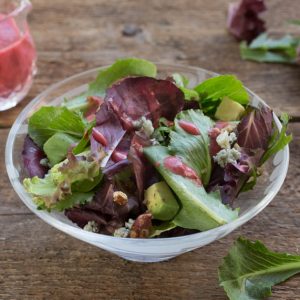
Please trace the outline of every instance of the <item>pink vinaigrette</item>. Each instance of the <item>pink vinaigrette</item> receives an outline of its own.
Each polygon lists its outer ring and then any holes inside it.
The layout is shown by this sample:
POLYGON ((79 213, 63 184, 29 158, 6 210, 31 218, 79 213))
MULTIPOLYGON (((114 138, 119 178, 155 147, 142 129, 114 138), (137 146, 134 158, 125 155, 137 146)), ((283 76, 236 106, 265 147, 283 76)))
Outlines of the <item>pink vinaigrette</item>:
POLYGON ((12 1, 0 0, 0 111, 13 107, 25 97, 31 86, 33 77, 35 70, 36 53, 32 38, 30 34, 27 22, 27 15, 31 8, 31 4, 28 0, 22 1, 12 1))

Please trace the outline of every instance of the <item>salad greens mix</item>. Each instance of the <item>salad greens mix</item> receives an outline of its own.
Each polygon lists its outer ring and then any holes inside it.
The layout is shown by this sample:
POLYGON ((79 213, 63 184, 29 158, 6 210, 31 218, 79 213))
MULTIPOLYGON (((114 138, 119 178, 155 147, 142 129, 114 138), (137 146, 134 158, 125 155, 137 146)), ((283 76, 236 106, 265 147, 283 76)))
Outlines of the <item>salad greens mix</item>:
POLYGON ((101 71, 86 93, 73 99, 68 99, 59 107, 42 107, 29 118, 28 131, 22 154, 28 178, 24 179, 24 186, 39 209, 63 211, 69 219, 85 230, 122 237, 143 238, 176 236, 211 229, 238 218, 238 210, 231 206, 239 194, 254 187, 264 162, 290 142, 292 136, 286 136, 288 116, 282 115, 283 128, 280 133, 274 123, 272 110, 267 107, 255 108, 250 106, 248 93, 240 81, 233 75, 221 75, 206 80, 191 89, 187 78, 177 73, 163 79, 156 79, 156 66, 149 61, 133 58, 117 60, 113 65, 101 71))

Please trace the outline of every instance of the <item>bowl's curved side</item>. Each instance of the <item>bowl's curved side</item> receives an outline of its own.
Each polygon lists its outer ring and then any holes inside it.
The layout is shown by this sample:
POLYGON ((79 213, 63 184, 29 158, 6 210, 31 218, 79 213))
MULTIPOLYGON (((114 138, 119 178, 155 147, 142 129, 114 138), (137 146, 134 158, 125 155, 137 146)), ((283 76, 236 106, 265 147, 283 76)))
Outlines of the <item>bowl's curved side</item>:
MULTIPOLYGON (((133 239, 119 238, 87 232, 74 225, 60 214, 55 214, 37 210, 30 196, 26 192, 21 181, 21 173, 22 169, 21 165, 16 163, 16 157, 20 156, 21 149, 20 140, 16 146, 16 140, 23 138, 27 130, 26 121, 28 117, 33 112, 43 105, 60 102, 66 94, 70 95, 69 85, 72 88, 71 93, 79 94, 86 89, 87 83, 96 76, 100 68, 96 68, 73 76, 52 86, 38 96, 24 108, 16 120, 9 133, 6 146, 5 157, 7 170, 9 178, 13 187, 26 206, 34 213, 46 222, 56 228, 72 236, 106 250, 114 253, 127 259, 138 261, 158 261, 165 260, 183 253, 208 244, 226 235, 255 216, 269 204, 278 192, 284 181, 288 169, 289 157, 289 148, 287 146, 274 157, 272 173, 270 176, 270 181, 265 189, 263 198, 255 205, 244 212, 239 218, 232 222, 211 230, 181 237, 171 238, 143 239, 133 239)), ((195 84, 218 74, 201 69, 192 67, 157 64, 163 76, 168 73, 177 72, 182 73, 192 79, 190 84, 195 84)), ((254 93, 248 90, 254 106, 266 105, 266 103, 254 93)), ((281 130, 281 123, 275 114, 274 119, 277 127, 281 130)))

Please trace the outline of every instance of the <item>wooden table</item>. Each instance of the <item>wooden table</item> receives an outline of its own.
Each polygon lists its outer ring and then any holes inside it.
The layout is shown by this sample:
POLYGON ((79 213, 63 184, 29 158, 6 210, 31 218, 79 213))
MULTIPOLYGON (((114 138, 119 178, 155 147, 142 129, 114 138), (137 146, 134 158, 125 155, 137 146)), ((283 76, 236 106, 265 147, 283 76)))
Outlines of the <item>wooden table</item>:
MULTIPOLYGON (((17 108, 0 113, 0 151, 1 155, 0 200, 0 299, 215 299, 226 299, 224 292, 218 285, 217 268, 236 236, 243 235, 251 239, 260 239, 275 250, 299 253, 300 235, 300 183, 300 71, 300 67, 284 65, 261 64, 241 61, 237 44, 225 29, 227 0, 150 0, 113 0, 71 0, 35 0, 30 22, 39 55, 37 76, 29 95, 17 108), (291 147, 291 162, 287 178, 283 187, 271 204, 261 214, 232 234, 215 243, 167 262, 154 264, 141 264, 128 262, 106 252, 86 244, 55 230, 33 215, 21 202, 11 187, 6 174, 4 159, 5 141, 10 127, 21 109, 34 97, 50 85, 68 76, 97 66, 106 65, 118 57, 135 56, 156 61, 198 66, 221 73, 234 73, 251 89, 257 93, 279 112, 286 111, 294 117, 290 129, 295 137, 291 147), (138 30, 127 30, 130 24, 138 30)), ((300 27, 286 25, 285 20, 300 17, 300 0, 273 0, 268 2, 269 9, 266 15, 270 31, 281 34, 287 31, 300 34, 300 27)), ((274 288, 274 299, 300 299, 300 276, 274 288)))

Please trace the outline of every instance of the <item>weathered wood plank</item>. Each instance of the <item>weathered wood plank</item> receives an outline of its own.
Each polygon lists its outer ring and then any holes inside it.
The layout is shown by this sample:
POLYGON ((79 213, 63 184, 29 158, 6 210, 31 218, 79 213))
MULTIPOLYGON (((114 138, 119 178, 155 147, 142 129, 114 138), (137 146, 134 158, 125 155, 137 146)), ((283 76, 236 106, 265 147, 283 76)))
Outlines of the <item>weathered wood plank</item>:
MULTIPOLYGON (((290 127, 294 135, 294 141, 291 145, 291 160, 289 172, 283 188, 275 199, 261 214, 232 234, 225 238, 208 246, 186 254, 168 262, 156 264, 139 264, 127 262, 115 256, 67 236, 53 229, 28 211, 15 194, 8 181, 3 164, 0 164, 0 170, 3 175, 0 179, 0 197, 1 201, 0 216, 0 225, 2 229, 0 235, 0 287, 0 299, 46 299, 50 297, 57 299, 72 299, 76 297, 82 299, 161 299, 226 299, 223 290, 218 287, 217 268, 229 247, 238 235, 243 235, 253 239, 259 239, 263 241, 274 250, 287 251, 300 254, 298 246, 300 242, 299 232, 300 190, 298 181, 300 166, 300 123, 294 123, 290 127)), ((300 280, 298 276, 286 283, 275 288, 276 299, 300 299, 300 280)), ((4 140, 8 130, 0 130, 0 139, 4 140)), ((4 151, 1 145, 0 152, 4 151)))
MULTIPOLYGON (((147 58, 159 62, 178 63, 206 68, 221 73, 234 73, 243 80, 248 87, 256 92, 278 111, 284 110, 295 116, 300 116, 299 108, 300 88, 299 82, 300 76, 300 68, 295 66, 262 64, 250 62, 244 62, 240 59, 238 45, 231 36, 227 34, 225 27, 228 0, 204 1, 183 0, 169 1, 152 1, 150 6, 149 1, 99 1, 93 0, 83 1, 72 1, 72 5, 66 6, 65 1, 57 0, 49 2, 41 0, 34 2, 34 9, 30 17, 30 23, 37 47, 39 56, 38 67, 39 71, 28 97, 16 108, 0 114, 0 127, 9 127, 25 104, 50 85, 70 75, 98 66, 105 65, 120 57, 129 56, 135 56, 147 58), (141 32, 132 37, 122 35, 122 30, 126 24, 134 24, 140 28, 141 32)), ((269 4, 270 8, 266 15, 271 31, 281 34, 288 32, 300 34, 299 27, 285 25, 285 20, 293 18, 299 18, 300 2, 293 0, 280 1, 275 0, 269 4)))
MULTIPOLYGON (((293 123, 290 128, 294 135, 294 141, 291 146, 291 162, 287 178, 281 191, 268 207, 257 217, 229 236, 213 244, 164 263, 154 264, 140 264, 127 262, 115 256, 72 238, 53 229, 28 211, 12 189, 6 174, 4 159, 4 148, 8 130, 0 129, 0 151, 2 160, 0 164, 0 265, 0 299, 204 299, 225 300, 226 296, 217 281, 217 268, 229 247, 238 235, 244 235, 252 239, 260 239, 273 249, 300 254, 298 247, 300 240, 299 234, 300 190, 298 179, 300 175, 300 123, 293 123)), ((70 75, 98 66, 107 64, 120 57, 129 56, 140 56, 155 61, 199 66, 221 73, 236 73, 247 86, 258 94, 278 111, 285 111, 300 118, 300 68, 293 66, 261 64, 240 61, 237 43, 226 33, 225 26, 227 4, 232 0, 204 1, 184 0, 162 1, 73 0, 69 6, 63 0, 35 0, 30 22, 39 55, 38 67, 39 71, 28 97, 16 108, 0 114, 0 128, 9 128, 25 104, 50 85, 70 75), (122 32, 126 24, 133 24, 142 29, 139 33, 130 37, 124 36, 122 32)), ((299 34, 299 27, 284 25, 287 19, 300 19, 300 2, 293 0, 266 1, 270 9, 266 14, 269 28, 277 34, 288 32, 299 34)), ((300 299, 300 278, 296 277, 274 289, 274 299, 300 299)))

